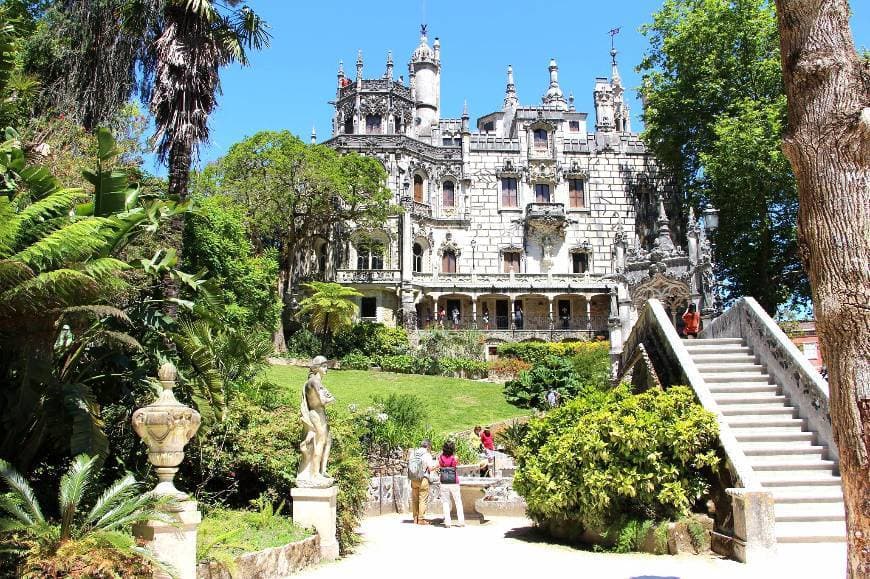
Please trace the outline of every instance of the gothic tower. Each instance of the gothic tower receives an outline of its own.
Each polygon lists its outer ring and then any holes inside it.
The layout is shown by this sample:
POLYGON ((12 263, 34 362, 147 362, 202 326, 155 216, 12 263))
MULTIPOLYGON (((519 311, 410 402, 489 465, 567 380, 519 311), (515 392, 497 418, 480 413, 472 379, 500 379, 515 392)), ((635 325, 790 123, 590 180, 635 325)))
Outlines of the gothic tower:
POLYGON ((434 39, 433 48, 428 45, 426 25, 422 25, 420 43, 413 53, 409 66, 412 97, 415 101, 415 118, 413 124, 413 133, 418 136, 427 136, 431 134, 433 125, 437 125, 440 118, 440 76, 441 72, 440 55, 440 42, 438 38, 434 39))

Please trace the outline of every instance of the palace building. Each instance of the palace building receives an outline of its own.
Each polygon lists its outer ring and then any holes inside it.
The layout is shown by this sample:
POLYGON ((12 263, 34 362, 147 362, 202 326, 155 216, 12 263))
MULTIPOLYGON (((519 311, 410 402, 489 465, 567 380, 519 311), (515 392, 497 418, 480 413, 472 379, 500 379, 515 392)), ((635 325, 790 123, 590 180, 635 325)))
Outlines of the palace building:
POLYGON ((408 79, 396 78, 391 54, 379 74, 366 78, 362 54, 357 55, 355 77, 350 78, 339 63, 331 138, 324 143, 340 151, 353 151, 378 158, 387 170, 389 187, 405 211, 389 220, 383 230, 350 230, 330 242, 338 248, 314 247, 324 276, 363 292, 360 302, 360 318, 422 330, 440 325, 449 330, 473 328, 485 332, 489 344, 507 340, 562 340, 604 335, 617 353, 642 304, 650 297, 660 297, 676 321, 689 302, 695 302, 702 313, 711 314, 715 306, 710 246, 702 225, 714 226, 715 210, 710 210, 706 220, 682 220, 668 180, 631 127, 629 112, 613 49, 610 77, 594 79, 594 116, 575 110, 573 94, 566 95, 561 87, 557 62, 551 59, 539 104, 522 104, 510 65, 507 69, 502 106, 472 123, 466 108, 459 118, 443 118, 440 99, 442 72, 440 40, 429 43, 425 28, 408 64, 408 79))

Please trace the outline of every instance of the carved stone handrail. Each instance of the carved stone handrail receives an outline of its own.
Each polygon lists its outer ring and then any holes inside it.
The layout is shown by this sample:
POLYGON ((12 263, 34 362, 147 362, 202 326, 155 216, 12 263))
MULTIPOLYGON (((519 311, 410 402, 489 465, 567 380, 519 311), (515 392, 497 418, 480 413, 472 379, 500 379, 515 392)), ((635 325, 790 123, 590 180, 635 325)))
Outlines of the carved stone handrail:
POLYGON ((830 459, 838 465, 839 455, 832 430, 828 384, 755 299, 747 296, 736 301, 728 311, 714 320, 704 328, 699 337, 704 338, 743 338, 760 363, 766 366, 768 374, 780 385, 792 404, 798 408, 800 417, 806 419, 810 429, 816 432, 820 442, 828 446, 830 459))
POLYGON ((713 396, 677 333, 660 301, 655 299, 648 300, 630 334, 624 344, 619 363, 618 379, 622 379, 640 344, 644 346, 657 376, 665 388, 674 385, 685 384, 692 388, 701 405, 706 409, 716 415, 719 427, 719 441, 725 453, 728 468, 732 473, 738 485, 751 490, 763 490, 759 481, 730 427, 725 420, 713 396))
POLYGON ((563 203, 532 202, 534 203, 527 203, 526 210, 527 219, 544 218, 565 218, 565 207, 563 203))

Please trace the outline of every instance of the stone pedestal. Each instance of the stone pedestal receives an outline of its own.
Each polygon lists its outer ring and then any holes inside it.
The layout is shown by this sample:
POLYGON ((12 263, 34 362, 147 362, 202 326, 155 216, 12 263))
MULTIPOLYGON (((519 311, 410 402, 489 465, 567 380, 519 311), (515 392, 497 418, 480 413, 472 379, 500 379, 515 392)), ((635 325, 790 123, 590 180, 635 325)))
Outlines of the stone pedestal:
POLYGON ((751 490, 743 488, 729 488, 726 492, 732 499, 735 543, 734 554, 740 562, 753 563, 767 560, 776 555, 776 548, 774 502, 771 492, 764 490, 751 490))
POLYGON ((337 541, 336 528, 337 515, 336 510, 336 499, 338 491, 336 485, 326 488, 313 488, 297 487, 290 490, 293 503, 293 519, 296 524, 305 527, 313 527, 320 537, 321 559, 326 560, 335 560, 339 555, 339 546, 337 541))
MULTIPOLYGON (((133 535, 144 541, 146 546, 155 554, 156 558, 172 567, 175 571, 179 579, 196 579, 197 562, 196 558, 197 542, 197 530, 201 520, 201 515, 194 500, 181 502, 177 510, 173 510, 170 515, 179 522, 175 525, 160 521, 151 521, 133 526, 133 535)), ((169 579, 170 575, 157 571, 154 575, 155 579, 169 579)))

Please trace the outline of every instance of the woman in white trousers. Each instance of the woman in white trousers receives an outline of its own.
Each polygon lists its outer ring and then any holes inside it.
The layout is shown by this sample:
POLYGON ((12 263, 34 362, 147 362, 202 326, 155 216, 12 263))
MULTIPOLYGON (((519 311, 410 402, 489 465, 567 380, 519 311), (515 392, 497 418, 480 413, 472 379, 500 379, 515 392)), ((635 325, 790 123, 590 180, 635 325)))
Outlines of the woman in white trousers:
POLYGON ((442 451, 438 458, 438 464, 440 471, 440 492, 444 515, 444 527, 450 527, 452 523, 451 514, 451 496, 457 512, 457 526, 465 526, 464 515, 460 491, 459 479, 457 473, 458 461, 455 455, 455 443, 449 439, 443 444, 442 451))

